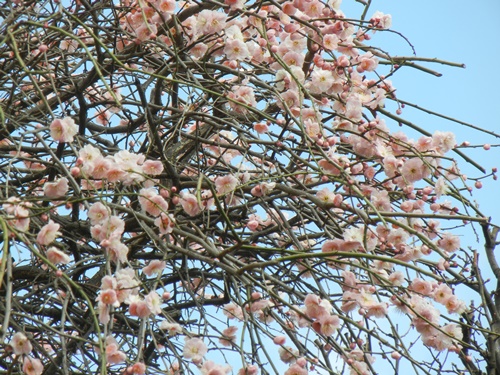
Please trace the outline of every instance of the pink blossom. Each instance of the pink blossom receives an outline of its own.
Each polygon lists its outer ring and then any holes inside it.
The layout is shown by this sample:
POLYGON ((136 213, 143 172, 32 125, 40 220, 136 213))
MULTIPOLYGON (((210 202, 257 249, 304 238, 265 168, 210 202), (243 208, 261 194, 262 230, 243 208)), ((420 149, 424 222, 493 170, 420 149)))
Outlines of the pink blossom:
POLYGON ((106 341, 105 354, 107 363, 112 364, 117 364, 125 362, 126 358, 126 357, 125 353, 119 350, 119 347, 116 341, 112 336, 107 336, 106 341))
POLYGON ((142 269, 143 273, 147 275, 148 276, 152 276, 153 274, 157 274, 162 272, 166 265, 165 261, 155 260, 153 260, 149 262, 149 264, 142 269))
POLYGON ((320 333, 326 336, 331 336, 338 329, 340 324, 340 320, 338 316, 336 315, 324 315, 319 319, 320 329, 320 333))
POLYGON ((111 305, 115 307, 119 307, 120 303, 117 298, 117 294, 115 290, 113 289, 106 289, 105 291, 104 289, 96 299, 96 301, 99 301, 106 305, 111 305))
POLYGON ((202 374, 203 375, 226 375, 227 373, 231 372, 231 367, 228 365, 221 365, 217 364, 212 361, 209 360, 204 362, 200 370, 202 374))
POLYGON ((452 149, 456 147, 456 141, 454 133, 450 132, 446 132, 436 131, 432 137, 432 144, 436 151, 443 155, 452 149))
POLYGON ((243 312, 241 307, 233 303, 231 303, 223 306, 223 314, 229 319, 234 319, 243 320, 244 316, 243 317, 243 312))
POLYGON ((430 296, 433 290, 433 288, 432 284, 428 281, 423 280, 419 278, 415 278, 412 282, 411 287, 410 287, 413 291, 421 294, 426 296, 430 296))
POLYGON ((242 368, 238 371, 238 375, 257 375, 259 372, 259 370, 258 366, 254 365, 246 365, 246 366, 242 368))
POLYGON ((186 341, 184 346, 183 353, 184 358, 191 359, 193 363, 197 364, 201 363, 204 357, 208 351, 207 347, 201 339, 197 338, 189 338, 191 339, 186 338, 186 341))
POLYGON ((228 60, 236 60, 241 61, 246 59, 251 55, 246 45, 243 41, 238 39, 226 38, 226 43, 224 48, 224 52, 228 60))
POLYGON ((401 173, 406 182, 413 183, 429 176, 430 172, 429 168, 428 168, 420 158, 415 157, 407 160, 404 164, 401 170, 401 173))
POLYGON ((295 362, 299 354, 298 350, 294 350, 292 347, 286 346, 288 347, 283 346, 278 349, 280 359, 285 363, 291 363, 295 362))
POLYGON ((69 256, 63 252, 54 247, 51 247, 47 250, 46 255, 49 261, 54 264, 68 264, 71 260, 69 256))
POLYGON ((50 134, 52 138, 56 141, 61 142, 66 142, 70 143, 73 142, 74 137, 78 131, 78 127, 75 124, 74 120, 70 117, 66 117, 62 119, 55 119, 50 125, 50 134))
POLYGON ((162 196, 158 194, 154 188, 148 188, 146 189, 141 189, 139 192, 139 196, 138 200, 140 204, 142 209, 152 216, 156 217, 160 215, 162 212, 166 212, 168 209, 168 204, 162 196))
POLYGON ((43 245, 48 245, 54 241, 56 237, 61 235, 61 234, 58 230, 60 229, 60 225, 51 220, 49 220, 48 224, 44 225, 41 229, 37 236, 37 240, 38 244, 43 245))
POLYGON ((44 367, 40 359, 33 358, 29 356, 25 356, 23 363, 22 371, 27 375, 41 375, 43 372, 44 367))
POLYGON ((225 28, 226 24, 227 15, 216 11, 208 10, 203 10, 198 13, 196 26, 197 34, 201 36, 205 36, 219 33, 225 28))
POLYGON ((234 191, 239 181, 237 178, 232 175, 228 175, 221 177, 217 177, 215 180, 215 184, 217 192, 217 193, 223 195, 234 191))
POLYGON ((68 190, 68 182, 67 178, 63 177, 62 178, 54 182, 46 182, 43 188, 44 194, 47 198, 55 199, 56 198, 60 198, 64 197, 68 190))
POLYGON ((201 211, 201 209, 197 199, 195 195, 188 193, 183 192, 181 195, 180 199, 180 203, 185 212, 190 216, 194 216, 198 215, 201 211))
POLYGON ((95 202, 90 208, 88 212, 88 216, 92 225, 101 224, 107 220, 109 216, 109 210, 105 205, 100 202, 95 202))
POLYGON ((439 239, 437 243, 440 248, 446 251, 451 253, 457 251, 460 247, 460 239, 458 236, 447 233, 446 233, 439 239))
POLYGON ((257 103, 256 102, 253 88, 249 86, 234 86, 231 91, 227 95, 229 102, 229 107, 237 113, 247 113, 248 111, 247 107, 256 107, 257 103))
POLYGON ((159 217, 155 219, 154 223, 159 229, 160 230, 160 234, 167 234, 172 233, 173 230, 175 226, 175 224, 174 220, 172 216, 163 212, 162 212, 159 217))
POLYGON ((326 300, 322 299, 318 296, 314 294, 308 294, 305 299, 304 302, 306 309, 305 313, 309 318, 316 319, 321 319, 324 315, 328 316, 332 309, 332 305, 326 300))
POLYGON ((447 285, 443 283, 442 283, 434 290, 433 295, 434 300, 439 303, 444 304, 445 304, 448 299, 453 295, 453 292, 451 288, 447 285))
POLYGON ((263 134, 269 131, 269 127, 267 124, 263 123, 255 123, 253 126, 253 128, 257 133, 262 134, 263 134))
POLYGON ((26 336, 22 333, 21 332, 17 332, 13 337, 9 344, 12 348, 15 354, 18 355, 29 354, 32 350, 32 346, 30 342, 26 336))
POLYGON ((156 176, 161 174, 164 168, 162 162, 158 160, 146 160, 143 165, 143 169, 144 173, 152 176, 156 176))
POLYGON ((135 316, 140 318, 144 318, 148 317, 151 313, 151 309, 149 308, 149 304, 138 296, 136 295, 131 295, 133 296, 129 296, 128 300, 129 308, 129 312, 131 316, 135 316))
POLYGON ((141 362, 138 362, 133 365, 129 367, 128 367, 127 371, 132 374, 137 375, 144 375, 146 372, 146 366, 145 364, 141 362))
POLYGON ((370 25, 375 28, 382 29, 389 29, 392 23, 392 18, 390 14, 384 14, 380 11, 376 11, 373 15, 370 20, 370 25))
POLYGON ((219 340, 219 341, 222 345, 228 347, 232 346, 232 343, 234 343, 237 337, 235 334, 237 332, 238 328, 239 327, 234 326, 230 326, 222 331, 223 338, 222 336, 219 340))
POLYGON ((181 326, 177 323, 171 323, 165 320, 161 322, 160 327, 161 330, 164 330, 168 332, 169 336, 174 336, 180 334, 182 334, 183 330, 181 326))
POLYGON ((307 369, 302 367, 297 364, 293 364, 285 371, 284 375, 307 375, 308 373, 307 369))
POLYGON ((145 296, 145 300, 149 309, 151 313, 156 315, 161 314, 162 310, 161 309, 161 299, 158 293, 155 290, 151 291, 145 296))
POLYGON ((467 308, 464 301, 458 299, 455 295, 451 295, 444 301, 444 305, 450 314, 454 313, 457 314, 461 314, 467 310, 467 308))

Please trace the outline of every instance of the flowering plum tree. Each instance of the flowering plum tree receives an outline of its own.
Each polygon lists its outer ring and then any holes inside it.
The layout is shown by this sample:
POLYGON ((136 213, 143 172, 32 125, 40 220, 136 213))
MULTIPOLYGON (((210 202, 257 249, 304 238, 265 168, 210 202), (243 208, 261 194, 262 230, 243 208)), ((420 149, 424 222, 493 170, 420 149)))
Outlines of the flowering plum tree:
POLYGON ((381 33, 390 32, 391 16, 371 8, 367 0, 360 15, 344 15, 340 0, 229 0, 221 1, 125 0, 11 0, 0 4, 0 181, 2 254, 0 272, 1 369, 5 374, 299 374, 444 373, 499 374, 500 299, 485 283, 485 265, 499 281, 500 271, 494 253, 497 230, 470 200, 470 181, 458 170, 461 162, 472 164, 486 176, 492 177, 459 149, 453 132, 429 132, 400 117, 406 104, 390 81, 399 69, 418 69, 436 75, 424 57, 394 56, 372 44, 381 33), (459 237, 469 229, 485 247, 487 261, 479 268, 479 251, 462 245, 459 237))

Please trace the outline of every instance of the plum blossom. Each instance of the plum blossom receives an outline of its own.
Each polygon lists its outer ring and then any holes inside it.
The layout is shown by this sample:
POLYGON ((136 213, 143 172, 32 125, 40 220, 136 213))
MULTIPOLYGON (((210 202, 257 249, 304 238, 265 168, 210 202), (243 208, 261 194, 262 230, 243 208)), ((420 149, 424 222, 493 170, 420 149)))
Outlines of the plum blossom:
POLYGON ((23 361, 22 371, 27 375, 41 375, 43 372, 44 367, 40 359, 29 357, 31 356, 25 356, 24 360, 23 361))
POLYGON ((55 119, 50 125, 50 134, 52 138, 56 141, 61 142, 66 142, 70 143, 73 142, 75 136, 78 131, 78 127, 76 125, 74 120, 70 117, 66 117, 62 119, 55 119))
POLYGON ((119 350, 119 346, 115 339, 111 336, 107 336, 106 341, 105 354, 107 363, 112 364, 117 364, 125 362, 126 358, 126 354, 122 351, 119 350))
POLYGON ((231 367, 228 365, 220 365, 210 360, 204 362, 200 369, 201 374, 204 375, 225 375, 231 372, 231 367))
POLYGON ((446 233, 439 239, 437 243, 440 248, 450 253, 457 251, 460 247, 460 239, 458 236, 447 233, 446 233))
POLYGON ((45 183, 44 188, 43 186, 44 195, 48 198, 54 199, 64 197, 68 190, 68 180, 66 177, 62 177, 62 178, 54 182, 49 182, 45 183))
POLYGON ((28 339, 23 333, 19 332, 17 332, 13 337, 9 344, 12 348, 15 354, 18 355, 29 354, 32 350, 32 345, 28 339))
POLYGON ((202 362, 203 358, 206 354, 208 352, 208 348, 200 338, 187 338, 186 336, 186 341, 184 346, 183 353, 184 358, 191 359, 193 363, 198 364, 202 362))
POLYGON ((60 225, 51 220, 47 223, 47 224, 43 226, 37 236, 37 240, 38 244, 43 245, 48 245, 54 241, 56 237, 61 235, 61 234, 58 230, 60 229, 60 225))
POLYGON ((143 273, 148 276, 152 276, 153 274, 157 274, 162 272, 166 265, 166 261, 155 260, 153 260, 149 262, 149 264, 142 269, 143 273))
POLYGON ((95 202, 90 208, 88 212, 88 216, 90 220, 91 225, 94 225, 101 224, 107 220, 109 216, 109 208, 107 208, 104 204, 100 202, 95 202))
POLYGON ((222 176, 216 178, 215 180, 215 184, 218 195, 219 194, 223 195, 231 192, 234 191, 239 181, 235 176, 229 174, 229 175, 222 176))
POLYGON ((243 320, 244 316, 243 317, 243 312, 241 307, 233 303, 231 303, 223 306, 223 314, 229 319, 234 319, 243 320))
POLYGON ((382 29, 387 29, 391 27, 392 23, 392 18, 390 14, 385 14, 379 11, 376 11, 373 15, 370 20, 370 25, 375 28, 382 29))
POLYGON ((160 234, 167 234, 172 233, 173 230, 175 226, 175 222, 172 216, 163 212, 155 219, 154 224, 159 228, 160 234))
POLYGON ((229 107, 237 113, 245 114, 248 110, 247 107, 253 107, 255 108, 257 104, 256 101, 253 88, 249 86, 234 86, 231 91, 227 95, 229 102, 229 107))
POLYGON ((201 211, 201 208, 198 202, 197 198, 194 194, 183 192, 180 197, 180 203, 184 211, 190 216, 194 216, 198 215, 201 211))
POLYGON ((54 247, 51 247, 47 250, 46 255, 49 261, 54 264, 68 264, 71 260, 69 256, 63 252, 54 247))
POLYGON ((181 325, 177 323, 172 323, 165 320, 161 322, 160 327, 161 330, 167 331, 169 336, 174 336, 180 334, 182 334, 183 330, 181 325))

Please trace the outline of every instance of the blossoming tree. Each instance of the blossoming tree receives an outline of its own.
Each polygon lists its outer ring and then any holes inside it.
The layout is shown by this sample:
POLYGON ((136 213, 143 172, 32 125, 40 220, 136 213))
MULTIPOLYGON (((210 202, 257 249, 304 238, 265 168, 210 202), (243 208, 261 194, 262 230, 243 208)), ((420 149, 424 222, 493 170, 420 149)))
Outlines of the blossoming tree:
POLYGON ((460 163, 468 163, 493 178, 458 148, 454 133, 442 131, 431 133, 401 117, 407 104, 392 85, 399 69, 418 69, 434 75, 430 59, 393 55, 376 47, 377 36, 390 31, 391 17, 365 4, 360 15, 343 14, 341 0, 236 0, 214 1, 132 0, 12 0, 0 5, 0 175, 2 257, 0 268, 1 373, 14 374, 287 374, 455 373, 496 374, 500 365, 500 301, 485 281, 485 271, 500 281, 500 270, 494 255, 497 230, 469 199, 470 183, 460 171, 460 163), (460 234, 474 233, 485 250, 463 247, 460 234))

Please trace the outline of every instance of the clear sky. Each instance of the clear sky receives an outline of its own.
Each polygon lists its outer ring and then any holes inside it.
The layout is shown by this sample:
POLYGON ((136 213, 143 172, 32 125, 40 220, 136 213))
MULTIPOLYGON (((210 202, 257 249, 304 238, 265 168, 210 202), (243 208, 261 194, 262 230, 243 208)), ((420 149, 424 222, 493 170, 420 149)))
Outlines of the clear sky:
MULTIPOLYGON (((448 67, 439 64, 423 63, 426 67, 439 71, 443 76, 438 78, 414 69, 400 70, 392 79, 399 98, 500 134, 500 125, 498 91, 500 84, 500 0, 490 0, 467 1, 463 0, 392 0, 372 0, 368 18, 377 10, 392 14, 392 29, 401 32, 414 46, 417 56, 434 58, 466 64, 466 69, 448 67)), ((473 146, 488 143, 494 146, 487 152, 480 148, 462 150, 470 155, 490 172, 492 167, 496 166, 500 168, 500 147, 493 147, 500 144, 500 139, 477 131, 472 131, 461 125, 446 121, 411 110, 405 109, 401 115, 431 132, 435 130, 452 131, 456 134, 458 143, 469 141, 473 146)), ((483 180, 483 189, 474 191, 474 197, 478 202, 483 213, 493 216, 493 222, 500 223, 500 179, 494 182, 491 177, 483 180)), ((389 35, 375 35, 370 43, 375 46, 382 46, 394 55, 412 55, 411 47, 400 37, 395 34, 389 35)), ((354 5, 354 0, 344 0, 341 7, 348 17, 356 17, 362 7, 354 5)), ((471 177, 480 177, 480 172, 463 164, 463 160, 458 160, 462 171, 471 177)))

